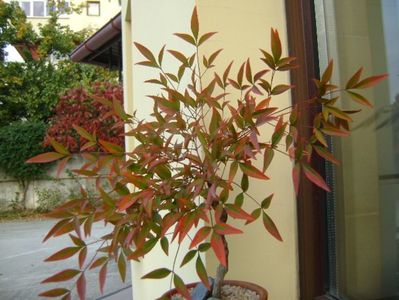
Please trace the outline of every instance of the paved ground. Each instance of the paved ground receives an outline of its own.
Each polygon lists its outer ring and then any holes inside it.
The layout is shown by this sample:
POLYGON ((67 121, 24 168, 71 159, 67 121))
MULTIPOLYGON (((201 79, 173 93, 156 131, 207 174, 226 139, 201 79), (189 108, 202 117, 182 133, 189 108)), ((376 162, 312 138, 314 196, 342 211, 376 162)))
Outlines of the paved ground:
MULTIPOLYGON (((77 259, 73 257, 65 261, 49 263, 43 263, 44 259, 58 250, 71 245, 71 240, 67 237, 52 239, 43 244, 41 242, 43 238, 52 225, 54 221, 31 221, 27 222, 14 222, 0 223, 0 300, 21 300, 40 299, 37 295, 41 292, 56 286, 50 284, 42 285, 38 284, 45 278, 65 268, 73 268, 77 267, 77 259)), ((87 299, 124 300, 132 300, 131 291, 130 271, 124 284, 121 280, 115 264, 108 265, 108 274, 105 287, 105 294, 101 295, 98 288, 98 268, 87 275, 87 299)), ((98 224, 93 227, 93 240, 109 232, 109 229, 103 227, 98 224)), ((89 247, 88 256, 95 251, 96 247, 89 247)), ((72 299, 76 299, 75 295, 72 299)))

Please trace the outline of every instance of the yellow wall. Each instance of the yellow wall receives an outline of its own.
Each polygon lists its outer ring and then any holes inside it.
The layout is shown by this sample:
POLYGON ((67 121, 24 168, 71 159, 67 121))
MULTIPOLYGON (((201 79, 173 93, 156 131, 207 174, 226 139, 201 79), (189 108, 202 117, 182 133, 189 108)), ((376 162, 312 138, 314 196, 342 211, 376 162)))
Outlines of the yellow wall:
MULTIPOLYGON (((100 16, 87 16, 87 10, 85 6, 80 14, 75 13, 64 17, 60 17, 59 22, 61 24, 70 26, 71 29, 75 31, 81 30, 86 28, 99 29, 118 13, 120 12, 121 8, 118 0, 96 0, 100 2, 100 16)), ((39 23, 44 24, 47 22, 48 18, 36 17, 29 17, 28 21, 32 23, 35 29, 39 23)), ((76 6, 83 4, 84 5, 87 1, 76 0, 72 0, 73 5, 76 6)))
MULTIPOLYGON (((271 193, 275 194, 269 213, 276 223, 285 242, 280 243, 266 233, 261 220, 255 224, 244 227, 244 235, 237 235, 229 237, 230 255, 230 269, 226 278, 255 282, 268 289, 270 299, 282 299, 287 300, 298 299, 297 223, 296 212, 296 203, 290 174, 292 166, 290 162, 286 157, 276 154, 275 159, 267 174, 273 179, 266 183, 259 181, 251 186, 249 193, 261 200, 271 193)), ((225 48, 217 63, 221 72, 232 59, 236 62, 235 69, 236 72, 240 63, 250 57, 253 69, 264 67, 259 58, 259 48, 270 49, 270 27, 278 28, 283 45, 287 48, 285 9, 284 0, 253 0, 249 1, 233 0, 197 0, 201 28, 202 32, 217 31, 217 36, 211 40, 203 51, 207 53, 220 48, 225 48)), ((277 98, 274 104, 283 107, 289 106, 291 101, 290 96, 282 96, 277 98)), ((216 269, 217 261, 213 255, 207 255, 207 266, 210 273, 216 269)), ((277 76, 277 82, 290 82, 286 72, 284 76, 277 76)), ((265 139, 269 140, 271 129, 263 131, 265 139)))

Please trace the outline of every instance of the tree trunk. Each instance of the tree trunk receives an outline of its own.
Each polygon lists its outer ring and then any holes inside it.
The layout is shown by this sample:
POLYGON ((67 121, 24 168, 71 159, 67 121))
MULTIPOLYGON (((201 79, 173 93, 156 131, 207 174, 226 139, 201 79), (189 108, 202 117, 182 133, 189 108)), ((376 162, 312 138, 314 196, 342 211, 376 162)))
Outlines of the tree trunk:
MULTIPOLYGON (((218 265, 217 271, 212 291, 212 297, 219 298, 221 298, 221 292, 223 281, 225 276, 228 271, 229 262, 228 257, 229 259, 229 253, 228 244, 225 235, 221 235, 222 239, 224 245, 226 258, 226 267, 221 264, 218 265)), ((228 217, 227 213, 224 209, 223 211, 220 220, 221 222, 226 223, 228 217)))
POLYGON ((23 191, 22 195, 21 204, 23 209, 26 209, 26 197, 29 186, 29 181, 26 181, 22 180, 21 179, 20 184, 22 188, 22 193, 23 191))

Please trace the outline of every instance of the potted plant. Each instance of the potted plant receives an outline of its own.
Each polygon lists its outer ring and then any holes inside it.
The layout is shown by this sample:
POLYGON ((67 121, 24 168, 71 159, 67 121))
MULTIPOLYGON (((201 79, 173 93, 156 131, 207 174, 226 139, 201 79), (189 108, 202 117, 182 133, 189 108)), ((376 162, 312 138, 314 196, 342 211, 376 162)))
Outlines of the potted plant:
MULTIPOLYGON (((372 87, 387 76, 381 75, 361 79, 362 68, 356 72, 342 89, 330 83, 334 64, 330 62, 319 80, 315 80, 317 95, 301 104, 283 108, 274 105, 274 97, 290 90, 293 86, 275 82, 275 73, 288 71, 296 67, 294 57, 283 57, 278 31, 271 29, 271 53, 261 49, 261 58, 265 65, 264 69, 254 72, 249 59, 241 65, 235 77, 231 74, 232 63, 220 74, 209 75, 221 50, 215 52, 208 56, 200 56, 200 48, 215 32, 200 34, 197 13, 195 8, 191 20, 191 34, 177 33, 178 37, 195 47, 194 53, 188 56, 176 50, 161 49, 156 55, 140 43, 135 45, 145 59, 137 64, 158 70, 158 77, 146 81, 161 87, 160 92, 150 96, 154 103, 152 117, 148 120, 139 120, 136 116, 125 113, 119 102, 98 97, 96 100, 110 107, 123 121, 115 125, 127 127, 126 136, 137 141, 137 146, 129 151, 111 142, 99 139, 95 135, 78 126, 74 127, 84 141, 81 154, 88 162, 75 173, 95 179, 107 175, 107 183, 111 188, 105 189, 101 180, 97 181, 98 201, 89 201, 86 190, 81 189, 81 197, 69 201, 52 212, 50 216, 60 219, 44 239, 69 233, 74 246, 63 249, 49 257, 47 261, 62 260, 77 254, 81 269, 67 269, 48 278, 42 283, 76 280, 77 292, 82 300, 85 295, 85 271, 99 267, 100 289, 104 286, 107 264, 111 260, 117 261, 121 277, 125 277, 127 259, 139 260, 159 244, 167 255, 170 243, 180 243, 190 238, 189 249, 181 262, 175 262, 172 267, 163 266, 147 274, 142 278, 162 278, 170 276, 178 293, 191 300, 189 289, 178 274, 177 267, 195 260, 196 271, 203 285, 217 298, 221 298, 221 286, 229 265, 228 234, 242 234, 241 229, 231 225, 230 218, 242 220, 246 225, 261 219, 267 232, 281 242, 282 238, 268 211, 274 194, 258 200, 247 192, 251 180, 268 180, 267 170, 276 152, 285 153, 293 162, 292 175, 295 189, 298 193, 300 176, 304 176, 322 189, 330 191, 325 181, 310 165, 311 156, 318 155, 333 163, 338 162, 329 151, 326 136, 347 136, 349 132, 350 115, 357 112, 341 110, 336 103, 343 92, 362 105, 370 105, 369 101, 355 90, 372 87), (103 238, 94 257, 87 260, 87 246, 83 238, 90 235, 92 223, 101 221, 114 225, 113 232, 103 238), (220 262, 213 284, 209 279, 201 254, 211 250, 220 262), (163 57, 167 52, 182 64, 176 73, 170 73, 164 68, 163 57), (300 113, 316 106, 323 108, 310 124, 303 124, 300 113), (298 135, 299 126, 313 126, 313 135, 309 140, 298 135), (254 201, 258 207, 252 211, 247 211, 245 202, 254 201), (84 152, 95 144, 102 149, 102 153, 84 152), (273 128, 270 135, 261 134, 260 128, 268 126, 273 128), (205 81, 205 72, 210 79, 205 81), (232 198, 233 190, 238 194, 232 198)), ((33 157, 29 162, 42 163, 68 158, 70 154, 64 146, 52 140, 55 151, 33 157)), ((71 289, 57 288, 41 294, 41 296, 70 298, 71 289)), ((172 297, 173 291, 162 297, 172 297)))

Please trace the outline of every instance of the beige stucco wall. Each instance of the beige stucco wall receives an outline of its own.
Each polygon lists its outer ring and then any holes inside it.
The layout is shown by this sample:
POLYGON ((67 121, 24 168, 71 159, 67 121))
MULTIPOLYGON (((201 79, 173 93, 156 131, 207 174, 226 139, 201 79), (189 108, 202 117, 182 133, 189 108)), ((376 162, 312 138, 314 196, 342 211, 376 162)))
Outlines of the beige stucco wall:
MULTIPOLYGON (((70 15, 66 16, 61 16, 59 19, 59 23, 62 25, 68 25, 72 30, 76 31, 81 30, 87 28, 95 29, 99 29, 113 17, 120 12, 121 8, 118 0, 95 0, 100 2, 100 16, 87 16, 87 9, 84 5, 85 5, 86 1, 78 0, 72 0, 71 3, 76 7, 83 5, 82 9, 80 14, 74 13, 70 15)), ((28 20, 33 24, 34 28, 37 28, 38 24, 45 24, 48 18, 44 17, 29 17, 28 20)))
MULTIPOLYGON (((244 235, 237 235, 229 237, 230 253, 230 269, 226 278, 250 281, 259 284, 267 289, 270 295, 270 299, 282 299, 287 300, 298 299, 298 276, 296 212, 296 203, 291 180, 291 163, 286 157, 277 154, 273 163, 266 174, 272 178, 269 182, 256 181, 250 188, 249 192, 257 198, 261 200, 272 193, 276 194, 268 212, 275 221, 284 240, 282 244, 266 233, 261 220, 244 228, 244 235)), ((235 72, 240 64, 250 56, 253 70, 264 67, 260 61, 259 48, 270 50, 270 27, 278 29, 286 52, 287 41, 284 0, 253 0, 249 1, 231 0, 197 0, 201 28, 202 32, 217 31, 217 36, 211 40, 203 51, 209 53, 220 48, 225 48, 217 62, 221 73, 231 60, 235 61, 235 72)), ((289 106, 291 100, 288 95, 275 98, 274 104, 283 107, 289 106)), ((210 273, 216 268, 217 262, 214 256, 211 254, 207 256, 207 266, 210 273)), ((277 77, 276 82, 289 82, 288 73, 277 77)), ((266 128, 262 133, 265 139, 269 139, 272 128, 266 128)), ((249 207, 257 208, 250 203, 249 207)))

